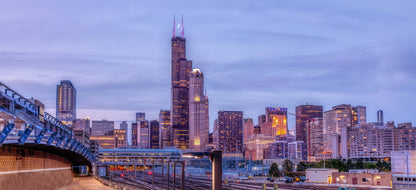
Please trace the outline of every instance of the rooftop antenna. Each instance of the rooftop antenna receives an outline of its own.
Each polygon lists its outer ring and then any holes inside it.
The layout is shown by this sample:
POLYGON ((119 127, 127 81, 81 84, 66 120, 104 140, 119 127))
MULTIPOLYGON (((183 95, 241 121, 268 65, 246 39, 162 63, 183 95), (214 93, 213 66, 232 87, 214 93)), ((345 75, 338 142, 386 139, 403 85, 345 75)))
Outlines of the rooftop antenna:
POLYGON ((183 15, 181 15, 181 20, 182 18, 181 23, 181 37, 183 38, 184 37, 184 33, 183 20, 183 15))
POLYGON ((175 33, 175 29, 176 25, 175 20, 175 13, 174 15, 174 19, 173 32, 173 36, 174 38, 176 34, 175 33))

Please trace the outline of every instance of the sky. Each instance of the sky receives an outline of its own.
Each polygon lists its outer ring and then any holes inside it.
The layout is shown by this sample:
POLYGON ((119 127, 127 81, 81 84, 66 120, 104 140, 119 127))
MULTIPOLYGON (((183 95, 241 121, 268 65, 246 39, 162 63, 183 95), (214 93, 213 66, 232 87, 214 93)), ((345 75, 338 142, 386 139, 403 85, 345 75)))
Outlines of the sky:
MULTIPOLYGON (((367 122, 376 121, 376 110, 384 110, 384 121, 407 122, 416 123, 415 115, 416 75, 416 1, 385 1, 381 0, 367 1, 242 1, 97 1, 0 1, 0 81, 25 96, 40 99, 46 106, 46 111, 55 116, 56 96, 56 85, 62 80, 71 80, 77 90, 77 118, 90 116, 92 120, 135 120, 135 112, 145 112, 147 120, 158 119, 159 109, 170 109, 170 43, 174 16, 178 22, 183 14, 188 60, 193 60, 193 68, 200 68, 204 74, 209 103, 211 128, 219 110, 244 111, 244 118, 253 118, 256 124, 258 115, 264 114, 266 106, 287 107, 289 112, 295 113, 295 107, 304 104, 323 105, 325 111, 340 104, 363 105, 367 107, 367 122)), ((289 116, 289 129, 295 126, 294 116, 289 116)))

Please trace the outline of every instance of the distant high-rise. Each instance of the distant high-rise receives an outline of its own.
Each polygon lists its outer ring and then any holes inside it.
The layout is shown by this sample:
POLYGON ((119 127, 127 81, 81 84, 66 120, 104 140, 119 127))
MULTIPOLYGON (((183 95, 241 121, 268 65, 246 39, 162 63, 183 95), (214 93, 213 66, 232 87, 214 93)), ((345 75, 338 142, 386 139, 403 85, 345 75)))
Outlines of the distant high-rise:
POLYGON ((249 118, 245 118, 243 121, 243 128, 244 128, 243 130, 244 140, 254 135, 254 128, 253 119, 249 118))
MULTIPOLYGON (((310 139, 316 137, 312 135, 316 132, 311 130, 313 129, 307 124, 311 124, 311 118, 321 118, 322 120, 323 115, 323 107, 318 105, 300 105, 296 107, 296 140, 299 141, 303 141, 303 145, 305 150, 302 151, 305 152, 301 155, 303 156, 302 160, 306 160, 307 159, 307 155, 312 155, 313 150, 312 142, 308 142, 312 140, 310 139)), ((321 132, 322 130, 322 126, 321 124, 321 132)))
POLYGON ((136 146, 138 145, 137 141, 138 143, 137 139, 138 141, 138 123, 136 122, 134 123, 132 123, 131 140, 131 144, 132 146, 136 146))
POLYGON ((88 117, 84 118, 86 119, 76 119, 72 126, 73 130, 82 130, 87 133, 90 134, 90 128, 91 130, 90 124, 91 126, 90 122, 90 118, 88 117))
POLYGON ((384 124, 383 111, 382 110, 378 110, 377 113, 377 123, 380 124, 384 124))
POLYGON ((126 121, 122 121, 122 123, 120 123, 120 129, 125 131, 125 135, 124 139, 126 144, 124 145, 128 145, 128 125, 126 121))
POLYGON ((309 131, 307 144, 308 152, 308 156, 315 156, 319 154, 324 152, 324 147, 323 140, 323 118, 321 117, 317 117, 319 118, 313 118, 311 122, 309 123, 308 130, 309 131))
POLYGON ((158 149, 159 147, 159 122, 156 120, 152 120, 150 121, 149 132, 149 148, 152 149, 158 149))
POLYGON ((266 122, 266 115, 261 115, 259 116, 258 117, 258 125, 262 124, 262 123, 266 122))
POLYGON ((265 110, 266 114, 265 115, 265 122, 259 124, 261 129, 260 130, 261 134, 263 134, 274 137, 278 135, 282 135, 287 134, 288 130, 287 119, 287 108, 266 107, 265 110))
POLYGON ((115 129, 114 132, 115 148, 124 147, 127 145, 126 142, 126 130, 122 129, 115 129))
POLYGON ((217 148, 223 151, 224 155, 237 155, 242 153, 243 147, 243 111, 218 111, 218 122, 217 126, 218 130, 218 146, 217 148))
POLYGON ((161 149, 172 146, 172 129, 170 119, 170 110, 160 110, 159 117, 159 145, 161 149))
POLYGON ((359 126, 363 125, 367 123, 366 116, 366 108, 367 107, 358 105, 359 106, 353 107, 352 108, 352 127, 359 126))
POLYGON ((183 21, 182 23, 181 31, 182 35, 180 37, 175 35, 175 25, 173 36, 171 42, 171 106, 171 120, 173 131, 173 145, 180 149, 189 149, 189 78, 189 74, 192 69, 192 61, 186 59, 186 40, 183 36, 183 21))
POLYGON ((322 118, 323 116, 323 107, 318 105, 300 105, 296 107, 296 140, 299 141, 303 141, 306 143, 308 138, 307 123, 308 119, 315 118, 322 118))
POLYGON ((136 115, 136 121, 141 121, 145 120, 145 113, 141 112, 137 112, 136 115))
POLYGON ((63 124, 70 126, 72 126, 73 121, 76 119, 76 90, 71 81, 67 80, 61 80, 59 85, 57 85, 56 104, 56 115, 57 119, 61 120, 63 124))
POLYGON ((198 69, 194 69, 190 74, 189 100, 189 148, 199 152, 205 150, 205 146, 208 144, 209 126, 209 109, 208 98, 204 92, 204 76, 202 72, 198 69))
POLYGON ((137 138, 138 136, 137 143, 137 147, 142 148, 140 149, 145 149, 149 148, 149 121, 147 120, 142 120, 137 123, 137 138))
POLYGON ((77 140, 78 140, 85 145, 83 146, 89 147, 90 143, 90 119, 91 118, 87 117, 84 119, 76 119, 72 125, 74 135, 77 140))
POLYGON ((102 121, 92 121, 91 136, 104 136, 111 135, 111 133, 114 129, 114 121, 100 120, 102 121))
POLYGON ((260 125, 255 125, 253 128, 254 135, 261 134, 261 129, 260 125))
POLYGON ((324 146, 324 152, 332 152, 332 158, 339 158, 340 156, 345 159, 348 158, 348 143, 346 138, 348 134, 349 129, 353 126, 353 107, 349 104, 343 104, 341 105, 335 106, 330 110, 324 112, 323 119, 323 124, 324 146), (342 142, 340 142, 340 139, 346 139, 342 142), (340 132, 344 130, 344 133, 340 132))

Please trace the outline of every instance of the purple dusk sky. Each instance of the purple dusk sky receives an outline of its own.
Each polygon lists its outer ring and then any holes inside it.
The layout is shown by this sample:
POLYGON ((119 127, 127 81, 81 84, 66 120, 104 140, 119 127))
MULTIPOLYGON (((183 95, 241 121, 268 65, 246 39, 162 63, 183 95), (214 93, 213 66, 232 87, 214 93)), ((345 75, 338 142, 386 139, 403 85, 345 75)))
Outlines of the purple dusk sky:
MULTIPOLYGON (((94 120, 134 120, 136 112, 146 112, 148 119, 156 119, 160 109, 168 109, 170 105, 170 40, 172 36, 173 18, 175 13, 177 21, 184 15, 185 36, 187 40, 187 58, 193 61, 194 67, 204 72, 206 87, 210 101, 210 129, 219 110, 243 110, 245 118, 253 118, 257 124, 257 116, 264 113, 265 106, 283 106, 294 114, 296 106, 305 103, 323 105, 326 111, 339 104, 365 105, 369 122, 376 121, 376 110, 383 109, 385 121, 406 122, 415 122, 416 68, 416 1, 309 1, 198 1, 47 1, 0 1, 0 81, 28 97, 35 97, 45 103, 48 112, 55 115, 56 86, 62 79, 71 80, 77 89, 77 117, 82 118, 88 115, 94 120)), ((295 126, 294 116, 289 118, 289 128, 295 126)))

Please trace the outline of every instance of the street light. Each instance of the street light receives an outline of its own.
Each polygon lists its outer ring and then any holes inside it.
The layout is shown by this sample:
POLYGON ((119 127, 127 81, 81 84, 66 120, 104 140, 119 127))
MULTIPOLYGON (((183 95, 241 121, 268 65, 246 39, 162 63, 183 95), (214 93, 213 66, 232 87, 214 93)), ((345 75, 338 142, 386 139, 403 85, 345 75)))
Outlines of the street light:
MULTIPOLYGON (((210 160, 212 163, 212 179, 213 177, 212 184, 212 190, 222 190, 222 151, 214 150, 216 151, 208 152, 192 152, 184 153, 181 157, 188 158, 193 158, 200 159, 206 156, 208 156, 210 160)), ((183 174, 182 179, 183 180, 184 179, 184 175, 183 174)))

